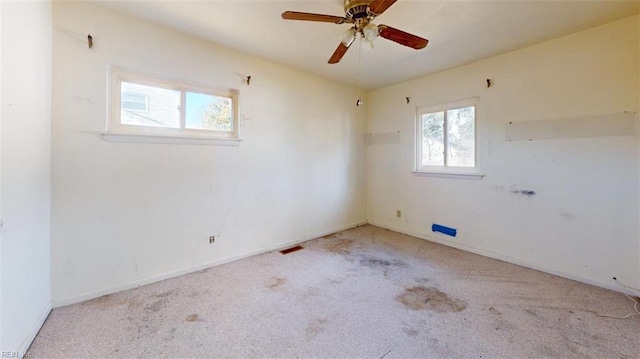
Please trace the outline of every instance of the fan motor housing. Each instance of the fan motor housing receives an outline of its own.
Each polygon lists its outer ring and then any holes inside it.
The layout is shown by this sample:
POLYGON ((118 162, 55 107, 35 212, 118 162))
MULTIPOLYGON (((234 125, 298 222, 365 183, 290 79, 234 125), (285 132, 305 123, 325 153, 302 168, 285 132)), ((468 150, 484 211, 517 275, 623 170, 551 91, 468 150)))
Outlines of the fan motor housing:
POLYGON ((364 18, 368 16, 368 11, 369 4, 374 0, 345 0, 344 11, 345 9, 345 16, 350 19, 357 19, 364 18))

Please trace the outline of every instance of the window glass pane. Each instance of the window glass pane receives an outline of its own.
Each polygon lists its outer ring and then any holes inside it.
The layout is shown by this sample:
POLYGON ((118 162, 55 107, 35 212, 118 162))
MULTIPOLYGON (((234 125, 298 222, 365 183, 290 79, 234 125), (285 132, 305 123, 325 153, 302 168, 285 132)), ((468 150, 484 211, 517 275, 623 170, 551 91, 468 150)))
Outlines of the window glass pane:
POLYGON ((138 84, 123 82, 121 84, 121 115, 120 120, 122 124, 129 125, 174 128, 180 128, 180 113, 179 109, 180 103, 180 92, 175 90, 149 86, 138 84))
POLYGON ((137 111, 141 111, 148 112, 148 98, 145 94, 141 94, 132 92, 122 92, 121 103, 122 108, 125 109, 137 111))
POLYGON ((232 131, 233 106, 231 98, 221 97, 205 94, 186 92, 186 128, 191 129, 216 130, 219 131, 232 131))
POLYGON ((447 165, 457 167, 475 167, 475 107, 471 106, 447 111, 448 148, 447 159, 447 165))
POLYGON ((422 123, 422 144, 421 165, 426 166, 444 166, 444 112, 436 112, 438 113, 423 114, 421 119, 422 123))

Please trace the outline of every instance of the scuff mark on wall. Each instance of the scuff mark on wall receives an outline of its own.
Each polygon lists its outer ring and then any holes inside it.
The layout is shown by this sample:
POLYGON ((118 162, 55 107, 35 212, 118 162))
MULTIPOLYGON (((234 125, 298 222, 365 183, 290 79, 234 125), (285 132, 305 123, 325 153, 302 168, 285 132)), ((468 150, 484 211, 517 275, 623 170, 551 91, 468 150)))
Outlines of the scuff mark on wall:
POLYGON ((511 193, 515 194, 519 194, 531 197, 537 194, 536 193, 536 192, 532 190, 520 190, 516 188, 511 190, 511 193))
MULTIPOLYGON (((537 194, 535 191, 527 189, 521 189, 516 186, 511 186, 508 191, 513 194, 517 194, 526 196, 531 197, 537 194)), ((507 191, 507 189, 503 186, 494 186, 495 189, 503 191, 507 191)))
POLYGON ((568 211, 564 211, 566 212, 560 212, 560 216, 565 219, 570 220, 574 219, 576 215, 568 211))

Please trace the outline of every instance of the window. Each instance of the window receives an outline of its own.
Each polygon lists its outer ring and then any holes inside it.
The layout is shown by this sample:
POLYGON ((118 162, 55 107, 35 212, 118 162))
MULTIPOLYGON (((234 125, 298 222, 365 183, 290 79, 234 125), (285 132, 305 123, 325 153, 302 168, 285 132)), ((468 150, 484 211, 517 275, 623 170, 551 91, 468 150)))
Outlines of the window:
POLYGON ((417 108, 416 127, 416 172, 438 173, 469 174, 477 173, 476 158, 476 123, 475 119, 476 111, 476 100, 469 100, 459 102, 434 106, 417 108))
POLYGON ((108 129, 108 134, 115 134, 206 139, 238 139, 237 105, 238 90, 212 88, 205 86, 140 74, 115 68, 111 73, 111 111, 108 129))

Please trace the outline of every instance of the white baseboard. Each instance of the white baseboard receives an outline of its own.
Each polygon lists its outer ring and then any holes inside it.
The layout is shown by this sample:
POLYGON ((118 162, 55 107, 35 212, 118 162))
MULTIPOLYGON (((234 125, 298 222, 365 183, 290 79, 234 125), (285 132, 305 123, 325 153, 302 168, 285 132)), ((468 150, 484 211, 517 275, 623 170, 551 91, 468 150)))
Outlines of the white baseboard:
POLYGON ((40 314, 36 322, 32 326, 26 337, 25 337, 20 345, 17 349, 17 353, 19 358, 23 358, 43 325, 48 317, 52 309, 52 304, 49 300, 44 308, 40 314))
POLYGON ((428 235, 417 233, 411 233, 402 229, 373 222, 362 221, 352 224, 302 238, 268 247, 259 249, 177 270, 134 281, 118 286, 90 292, 53 302, 53 309, 81 302, 102 296, 130 289, 210 268, 253 256, 292 246, 316 238, 368 224, 444 245, 480 255, 525 267, 577 281, 611 290, 636 296, 639 294, 630 289, 628 290, 618 285, 593 280, 568 273, 545 268, 527 261, 480 249, 459 243, 447 241, 428 235))
POLYGON ((515 258, 465 245, 460 243, 442 240, 438 238, 424 234, 416 233, 411 233, 405 230, 391 226, 381 224, 369 221, 369 224, 382 228, 411 236, 440 244, 462 250, 487 257, 536 270, 561 277, 568 279, 611 290, 622 293, 626 293, 634 296, 638 296, 639 292, 632 289, 627 289, 619 285, 599 281, 586 278, 569 273, 548 269, 521 259, 515 258))
POLYGON ((366 220, 356 223, 340 227, 334 229, 291 241, 260 249, 231 256, 173 271, 134 281, 118 286, 85 293, 77 296, 59 300, 53 301, 53 308, 57 308, 81 302, 109 294, 115 293, 172 278, 199 271, 253 256, 281 249, 301 243, 306 241, 367 224, 366 220))

